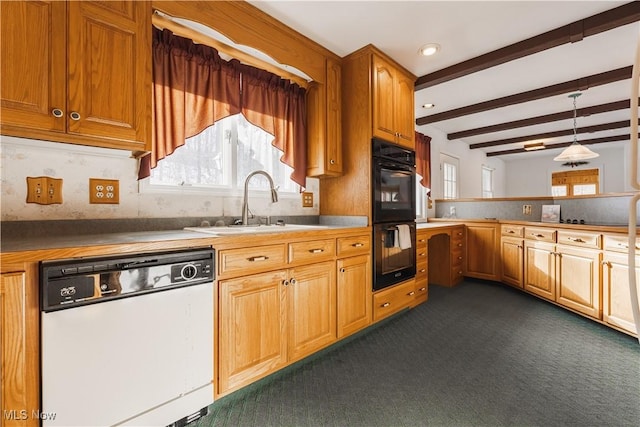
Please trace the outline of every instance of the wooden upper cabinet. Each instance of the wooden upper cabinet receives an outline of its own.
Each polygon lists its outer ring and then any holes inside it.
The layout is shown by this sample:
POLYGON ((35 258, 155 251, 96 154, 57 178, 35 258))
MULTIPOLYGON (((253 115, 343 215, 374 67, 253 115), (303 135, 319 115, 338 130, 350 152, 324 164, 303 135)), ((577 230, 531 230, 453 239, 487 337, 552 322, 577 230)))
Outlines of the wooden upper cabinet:
POLYGON ((151 123, 151 44, 150 3, 145 1, 85 1, 77 2, 2 2, 2 134, 72 143, 135 150, 146 150, 150 145, 151 123))
POLYGON ((307 175, 313 177, 336 176, 341 175, 343 171, 342 151, 341 64, 330 58, 326 59, 326 80, 325 84, 311 83, 307 91, 308 123, 308 158, 307 175))
POLYGON ((66 3, 54 1, 2 1, 0 5, 0 15, 1 19, 0 32, 1 44, 0 63, 2 79, 0 95, 1 107, 0 121, 4 135, 5 125, 28 127, 39 130, 65 132, 65 120, 54 116, 52 109, 65 110, 66 98, 65 54, 66 46, 66 3))
POLYGON ((412 148, 415 146, 414 139, 414 79, 405 74, 391 62, 374 53, 372 58, 373 78, 373 135, 398 144, 412 148))

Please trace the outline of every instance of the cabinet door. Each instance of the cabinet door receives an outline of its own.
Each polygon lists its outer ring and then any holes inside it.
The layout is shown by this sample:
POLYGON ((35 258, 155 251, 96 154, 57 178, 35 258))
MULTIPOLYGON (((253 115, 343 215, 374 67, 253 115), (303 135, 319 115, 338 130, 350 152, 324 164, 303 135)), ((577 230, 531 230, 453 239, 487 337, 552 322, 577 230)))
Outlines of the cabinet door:
POLYGON ((286 301, 285 270, 234 279, 219 281, 219 308, 218 383, 219 393, 223 393, 236 389, 272 372, 285 364, 287 359, 286 301))
POLYGON ((338 277, 337 282, 337 332, 338 338, 341 338, 366 327, 371 323, 372 313, 372 295, 371 270, 370 257, 366 255, 337 260, 338 277))
POLYGON ((522 239, 503 237, 501 241, 502 280, 504 282, 510 284, 519 288, 523 288, 523 256, 524 252, 522 239))
MULTIPOLYGON (((605 252, 603 263, 603 321, 633 334, 637 334, 633 316, 629 286, 629 268, 627 256, 619 253, 605 252)), ((636 258, 636 281, 640 284, 640 258, 636 258)))
POLYGON ((50 131, 65 132, 65 118, 53 116, 52 109, 59 109, 63 115, 66 107, 66 77, 65 73, 66 55, 66 2, 52 1, 1 1, 0 6, 1 23, 0 27, 1 49, 0 63, 1 87, 0 94, 2 107, 0 118, 3 128, 7 125, 50 131))
POLYGON ((558 253, 557 292, 556 301, 565 306, 597 319, 601 319, 600 304, 600 266, 601 252, 597 251, 563 246, 558 246, 558 253))
POLYGON ((499 280, 499 273, 497 259, 499 252, 498 229, 497 224, 467 224, 466 231, 466 252, 465 275, 478 278, 490 280, 499 280))
POLYGON ((327 98, 326 135, 327 139, 326 144, 326 156, 327 162, 326 167, 327 175, 333 176, 342 174, 343 170, 342 151, 342 119, 341 96, 341 66, 338 62, 328 59, 327 62, 327 73, 326 94, 327 98))
POLYGON ((390 63, 374 54, 372 58, 373 74, 373 135, 392 142, 396 142, 395 115, 395 67, 390 63))
POLYGON ((289 361, 299 359, 314 352, 336 340, 336 318, 335 263, 332 261, 294 268, 289 270, 289 283, 287 287, 289 306, 289 361))
POLYGON ((396 132, 397 130, 398 143, 411 149, 415 149, 415 124, 414 101, 414 81, 398 72, 396 75, 396 84, 395 111, 396 115, 395 120, 396 132))
POLYGON ((555 245, 548 243, 532 241, 525 241, 525 262, 524 289, 534 294, 550 300, 555 301, 556 297, 555 274, 555 245))
POLYGON ((146 138, 146 120, 150 94, 150 36, 151 28, 149 3, 144 1, 85 1, 81 2, 68 2, 68 133, 139 143, 143 149, 146 138))
POLYGON ((39 426, 39 418, 31 416, 39 407, 39 354, 38 331, 39 313, 37 287, 35 283, 28 283, 26 272, 14 272, 0 275, 0 408, 3 426, 39 426))
POLYGON ((601 251, 591 250, 562 246, 558 246, 557 292, 556 301, 567 307, 597 319, 601 319, 600 280, 601 251))

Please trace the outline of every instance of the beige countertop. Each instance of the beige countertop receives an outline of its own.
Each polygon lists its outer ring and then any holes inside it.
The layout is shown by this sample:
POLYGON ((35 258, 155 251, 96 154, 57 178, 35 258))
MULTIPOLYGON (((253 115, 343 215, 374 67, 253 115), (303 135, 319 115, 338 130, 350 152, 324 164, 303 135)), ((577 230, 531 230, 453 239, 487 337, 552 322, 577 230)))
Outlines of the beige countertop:
POLYGON ((626 233, 629 228, 625 225, 589 224, 548 223, 532 221, 507 220, 501 219, 482 219, 466 218, 462 219, 442 218, 429 218, 427 223, 438 224, 447 224, 449 225, 453 223, 462 224, 471 222, 476 223, 488 223, 505 224, 538 227, 561 228, 566 229, 590 231, 603 232, 626 233))

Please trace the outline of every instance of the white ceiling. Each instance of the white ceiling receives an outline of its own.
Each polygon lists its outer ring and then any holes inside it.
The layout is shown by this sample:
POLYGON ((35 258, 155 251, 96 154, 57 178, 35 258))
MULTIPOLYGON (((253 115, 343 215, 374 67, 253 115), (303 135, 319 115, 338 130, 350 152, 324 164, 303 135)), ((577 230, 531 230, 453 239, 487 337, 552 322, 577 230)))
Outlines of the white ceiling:
MULTIPOLYGON (((344 56, 368 44, 376 46, 418 77, 622 5, 628 1, 294 1, 261 1, 248 1, 260 9, 340 56, 344 56), (418 56, 418 48, 427 43, 441 44, 441 52, 431 57, 418 56)), ((634 60, 639 27, 638 22, 582 39, 582 41, 557 47, 418 91, 415 95, 416 118, 436 113, 632 65, 634 60), (436 104, 435 109, 425 110, 421 106, 428 102, 436 104)), ((417 127, 418 131, 428 134, 430 125, 446 134, 519 119, 571 110, 573 105, 568 93, 417 127)), ((631 84, 629 80, 590 88, 577 99, 577 109, 630 98, 631 84)), ((461 140, 469 144, 573 128, 573 119, 470 137, 461 140)), ((628 120, 631 112, 627 109, 578 118, 578 127, 628 120)), ((578 135, 579 140, 630 133, 628 128, 578 135)), ((485 152, 522 148, 525 142, 485 148, 485 152)), ((571 142, 572 136, 548 139, 545 143, 571 142)), ((499 156, 506 161, 534 153, 522 153, 499 156)), ((623 142, 590 145, 595 152, 602 147, 623 142)), ((547 154, 558 154, 561 149, 545 150, 547 154)))

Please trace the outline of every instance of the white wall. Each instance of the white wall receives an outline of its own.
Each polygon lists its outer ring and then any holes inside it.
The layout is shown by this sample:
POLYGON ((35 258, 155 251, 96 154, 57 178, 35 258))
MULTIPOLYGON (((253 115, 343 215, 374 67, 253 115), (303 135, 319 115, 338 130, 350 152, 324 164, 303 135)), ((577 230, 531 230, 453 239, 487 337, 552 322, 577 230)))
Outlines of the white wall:
POLYGON ((494 169, 494 197, 506 197, 505 179, 506 181, 505 163, 497 157, 487 157, 481 150, 470 150, 468 144, 460 141, 448 141, 446 134, 431 126, 423 126, 418 131, 431 137, 432 181, 432 199, 441 199, 443 195, 442 175, 439 169, 440 153, 443 153, 458 158, 460 163, 459 178, 459 198, 477 198, 482 197, 481 177, 483 164, 494 169))
POLYGON ((599 168, 600 172, 600 193, 626 192, 631 190, 627 183, 627 159, 628 146, 606 146, 594 145, 589 148, 601 155, 597 158, 589 160, 589 164, 574 168, 565 167, 552 159, 560 153, 540 154, 536 153, 519 159, 505 162, 506 168, 506 197, 547 196, 551 195, 551 173, 559 171, 599 168))
MULTIPOLYGON (((154 193, 138 191, 137 170, 137 160, 130 157, 130 152, 124 151, 2 136, 0 141, 2 186, 1 191, 1 220, 6 221, 29 220, 141 218, 199 217, 241 216, 242 195, 224 196, 214 194, 190 193, 154 193), (46 176, 63 179, 63 203, 50 205, 26 204, 26 177, 46 176), (89 204, 89 178, 118 179, 120 187, 120 203, 116 205, 89 204)), ((251 210, 257 215, 319 215, 318 192, 319 184, 317 179, 307 179, 307 190, 315 193, 313 208, 302 208, 301 196, 297 194, 289 197, 281 194, 278 203, 270 203, 270 197, 264 192, 252 193, 250 199, 251 210)))

